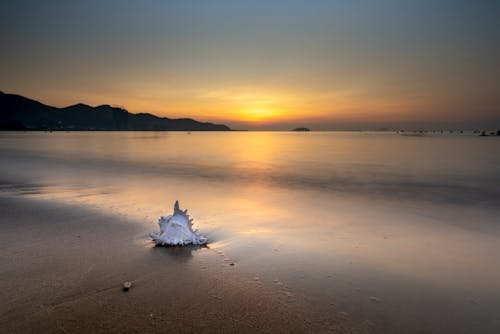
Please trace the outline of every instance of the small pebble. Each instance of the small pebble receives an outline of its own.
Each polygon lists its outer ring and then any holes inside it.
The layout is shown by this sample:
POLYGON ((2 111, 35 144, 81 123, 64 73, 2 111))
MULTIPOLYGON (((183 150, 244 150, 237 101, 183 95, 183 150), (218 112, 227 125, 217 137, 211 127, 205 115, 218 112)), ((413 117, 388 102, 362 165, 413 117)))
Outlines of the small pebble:
POLYGON ((128 291, 132 286, 132 282, 126 281, 128 282, 124 282, 123 285, 122 290, 124 291, 128 291))

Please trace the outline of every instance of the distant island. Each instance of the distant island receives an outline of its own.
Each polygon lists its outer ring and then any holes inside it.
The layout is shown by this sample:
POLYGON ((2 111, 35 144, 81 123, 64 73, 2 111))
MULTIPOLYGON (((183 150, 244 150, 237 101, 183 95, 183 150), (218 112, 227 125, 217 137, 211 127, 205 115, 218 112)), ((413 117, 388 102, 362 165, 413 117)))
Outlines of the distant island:
POLYGON ((122 108, 105 105, 94 107, 81 103, 62 108, 53 107, 19 95, 0 92, 0 130, 66 130, 74 131, 83 130, 106 131, 222 131, 231 131, 227 125, 202 122, 187 118, 175 119, 160 117, 147 113, 133 114, 122 108))
POLYGON ((307 132, 308 131, 312 131, 308 128, 304 127, 297 127, 299 128, 295 128, 291 131, 303 131, 307 132))

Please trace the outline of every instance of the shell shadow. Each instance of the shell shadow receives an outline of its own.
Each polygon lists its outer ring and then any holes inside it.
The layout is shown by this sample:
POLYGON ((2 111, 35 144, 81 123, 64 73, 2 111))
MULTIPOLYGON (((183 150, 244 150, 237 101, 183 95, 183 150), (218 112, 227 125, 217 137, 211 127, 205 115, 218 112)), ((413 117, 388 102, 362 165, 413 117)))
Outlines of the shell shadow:
POLYGON ((206 245, 195 245, 173 246, 160 246, 156 245, 150 249, 152 253, 155 257, 167 257, 170 259, 180 262, 186 262, 192 259, 195 252, 199 251, 205 248, 210 248, 206 245))

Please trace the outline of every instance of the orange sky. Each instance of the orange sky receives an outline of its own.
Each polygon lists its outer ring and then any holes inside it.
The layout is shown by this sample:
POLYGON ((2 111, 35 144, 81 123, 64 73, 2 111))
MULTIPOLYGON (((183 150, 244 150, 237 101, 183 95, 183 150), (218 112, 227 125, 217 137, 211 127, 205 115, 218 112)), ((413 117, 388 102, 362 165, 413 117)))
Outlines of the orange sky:
POLYGON ((293 125, 325 129, 340 127, 365 127, 398 124, 454 124, 472 122, 494 123, 500 121, 500 47, 498 41, 500 25, 496 14, 500 6, 492 2, 457 3, 452 1, 430 1, 406 2, 386 0, 375 3, 365 0, 354 3, 291 1, 239 1, 142 3, 91 0, 84 3, 63 5, 54 1, 23 6, 16 3, 2 4, 0 9, 1 37, 5 41, 0 64, 0 90, 9 93, 17 93, 54 106, 66 106, 80 102, 92 105, 108 104, 123 106, 132 113, 147 112, 172 118, 185 117, 228 124, 233 127, 255 129, 286 129, 293 125))

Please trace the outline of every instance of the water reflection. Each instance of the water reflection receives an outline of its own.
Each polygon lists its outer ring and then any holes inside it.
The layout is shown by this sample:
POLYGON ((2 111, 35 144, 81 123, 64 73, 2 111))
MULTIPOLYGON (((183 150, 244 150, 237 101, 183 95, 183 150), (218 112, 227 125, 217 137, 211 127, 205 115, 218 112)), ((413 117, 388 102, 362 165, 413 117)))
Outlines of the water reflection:
POLYGON ((406 138, 391 134, 315 133, 306 135, 282 133, 194 133, 189 136, 183 133, 158 133, 149 135, 141 133, 69 133, 46 134, 28 133, 23 136, 0 134, 2 140, 0 161, 3 165, 4 178, 26 182, 38 180, 68 184, 77 180, 83 183, 101 185, 105 182, 121 184, 125 179, 137 177, 150 178, 152 183, 165 178, 197 179, 201 182, 234 183, 234 187, 246 187, 254 185, 364 194, 364 195, 462 203, 472 202, 476 204, 500 205, 500 174, 497 167, 500 163, 497 151, 500 145, 500 140, 482 141, 475 137, 429 138, 406 138))

